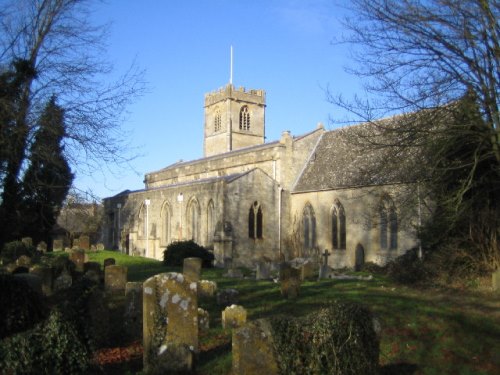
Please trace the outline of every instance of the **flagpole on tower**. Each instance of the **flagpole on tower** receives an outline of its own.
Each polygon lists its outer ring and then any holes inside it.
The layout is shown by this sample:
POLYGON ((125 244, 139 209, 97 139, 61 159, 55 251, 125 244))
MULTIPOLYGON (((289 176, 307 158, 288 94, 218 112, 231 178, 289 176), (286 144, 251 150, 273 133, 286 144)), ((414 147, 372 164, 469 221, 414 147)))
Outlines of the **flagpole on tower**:
POLYGON ((232 86, 233 80, 233 47, 231 44, 230 51, 230 82, 229 82, 232 86))

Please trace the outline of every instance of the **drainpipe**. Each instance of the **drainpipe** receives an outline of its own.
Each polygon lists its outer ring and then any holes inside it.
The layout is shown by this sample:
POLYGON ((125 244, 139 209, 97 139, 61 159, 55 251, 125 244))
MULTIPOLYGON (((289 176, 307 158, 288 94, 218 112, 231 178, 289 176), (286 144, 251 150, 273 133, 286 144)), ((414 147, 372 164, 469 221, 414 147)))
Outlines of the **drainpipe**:
POLYGON ((279 195, 278 199, 279 203, 278 212, 278 259, 281 259, 281 255, 282 251, 281 246, 281 239, 282 219, 282 193, 284 189, 283 188, 279 186, 278 189, 279 195))

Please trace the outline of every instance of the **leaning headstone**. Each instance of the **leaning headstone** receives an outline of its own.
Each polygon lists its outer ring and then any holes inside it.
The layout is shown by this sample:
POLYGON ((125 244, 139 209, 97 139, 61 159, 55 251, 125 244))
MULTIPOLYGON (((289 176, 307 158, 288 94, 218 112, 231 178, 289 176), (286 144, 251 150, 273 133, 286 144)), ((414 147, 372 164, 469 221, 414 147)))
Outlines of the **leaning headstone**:
POLYGON ((81 235, 79 239, 79 247, 82 249, 87 251, 90 250, 90 240, 89 236, 85 235, 81 235))
POLYGON ((492 289, 498 293, 500 293, 500 268, 493 272, 492 275, 492 289))
POLYGON ((203 298, 209 298, 214 296, 217 289, 217 286, 216 282, 207 280, 202 280, 198 282, 198 297, 203 298))
POLYGON ((235 328, 240 327, 246 322, 247 316, 247 311, 241 306, 236 305, 232 305, 225 308, 222 312, 222 325, 224 329, 235 328))
POLYGON ((220 306, 229 306, 235 304, 237 304, 239 300, 239 293, 237 290, 233 289, 223 289, 218 292, 216 297, 217 303, 220 306))
POLYGON ((280 283, 281 295, 286 298, 294 299, 298 297, 300 288, 301 280, 301 271, 293 267, 287 263, 283 263, 280 270, 280 283))
POLYGON ((256 266, 256 280, 265 280, 270 279, 271 275, 270 264, 266 262, 258 262, 256 266))
POLYGON ((36 276, 40 277, 42 293, 46 296, 50 296, 52 293, 53 285, 53 279, 52 268, 44 266, 36 265, 30 269, 30 274, 38 275, 36 276))
POLYGON ((43 241, 42 241, 38 243, 36 249, 41 252, 44 253, 48 252, 47 251, 47 243, 43 241))
POLYGON ((29 247, 33 246, 33 241, 31 237, 23 237, 21 240, 21 242, 25 245, 29 247))
POLYGON ((53 242, 53 251, 62 251, 64 249, 63 244, 63 240, 59 239, 54 239, 53 242))
POLYGON ((200 280, 200 277, 202 265, 202 259, 197 257, 193 257, 189 258, 185 258, 183 262, 183 273, 189 280, 194 281, 196 282, 200 280))
POLYGON ((205 332, 209 330, 209 312, 201 308, 198 308, 198 329, 201 331, 205 332))
POLYGON ((115 293, 121 293, 125 291, 125 287, 127 282, 127 275, 128 271, 127 267, 123 266, 115 265, 111 265, 106 267, 104 271, 105 290, 115 293))
POLYGON ((106 268, 106 267, 111 265, 115 265, 116 262, 114 258, 107 258, 105 259, 104 260, 104 268, 106 268))
POLYGON ((125 300, 124 317, 123 321, 125 334, 132 339, 139 339, 142 337, 142 333, 143 315, 142 317, 143 302, 142 298, 143 292, 143 287, 142 282, 127 282, 125 289, 125 300))
POLYGON ((83 250, 74 250, 70 255, 70 259, 75 265, 75 270, 78 272, 84 272, 84 263, 88 261, 88 257, 83 250))
POLYGON ((275 375, 279 374, 278 364, 274 354, 274 347, 270 324, 268 320, 264 319, 259 320, 246 323, 243 327, 233 330, 232 337, 232 374, 237 375, 252 375, 256 374, 275 375))
POLYGON ((70 288, 72 284, 72 277, 67 272, 63 272, 61 275, 54 280, 53 287, 54 291, 58 291, 70 288))
POLYGON ((147 371, 153 368, 164 372, 171 371, 192 371, 193 357, 198 350, 198 321, 197 284, 187 279, 182 273, 164 273, 153 276, 143 283, 143 349, 144 369, 147 371))
POLYGON ((16 264, 17 266, 28 267, 31 265, 32 261, 30 257, 25 255, 21 255, 16 261, 16 264))

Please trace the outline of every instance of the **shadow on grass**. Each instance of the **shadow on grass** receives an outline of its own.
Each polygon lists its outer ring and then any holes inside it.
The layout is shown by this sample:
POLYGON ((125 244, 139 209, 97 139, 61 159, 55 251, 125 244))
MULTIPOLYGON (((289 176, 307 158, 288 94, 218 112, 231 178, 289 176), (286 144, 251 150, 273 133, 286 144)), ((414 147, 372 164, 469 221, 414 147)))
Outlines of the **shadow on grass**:
POLYGON ((415 374, 418 369, 418 366, 414 364, 406 363, 398 363, 396 364, 392 364, 384 366, 383 365, 380 369, 379 375, 411 375, 415 374))

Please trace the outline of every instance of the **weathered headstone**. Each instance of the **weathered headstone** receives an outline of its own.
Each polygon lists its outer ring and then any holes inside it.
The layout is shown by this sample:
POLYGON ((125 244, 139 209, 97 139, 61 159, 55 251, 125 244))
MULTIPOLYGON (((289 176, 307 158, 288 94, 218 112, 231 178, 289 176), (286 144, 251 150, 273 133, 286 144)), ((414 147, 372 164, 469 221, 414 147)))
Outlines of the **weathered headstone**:
POLYGON ((233 289, 223 289, 218 292, 216 297, 217 303, 220 306, 229 306, 235 304, 237 304, 239 300, 239 293, 237 290, 233 289))
POLYGON ((104 271, 105 277, 104 276, 105 286, 105 290, 115 293, 122 293, 125 291, 125 287, 127 282, 127 275, 128 271, 127 267, 123 266, 115 265, 111 265, 106 267, 104 271))
POLYGON ((267 262, 258 262, 256 266, 256 280, 266 280, 270 278, 271 276, 270 264, 267 262))
POLYGON ((209 330, 209 312, 201 308, 198 308, 198 327, 199 331, 205 331, 205 332, 209 330))
POLYGON ((101 280, 101 276, 100 273, 99 273, 94 270, 89 270, 84 273, 83 278, 92 282, 96 284, 100 284, 101 280))
POLYGON ((50 296, 52 293, 53 283, 53 279, 52 268, 44 266, 36 265, 30 269, 30 274, 32 274, 36 275, 40 277, 41 283, 41 287, 42 291, 45 296, 50 296))
POLYGON ((44 253, 48 252, 47 251, 47 247, 48 247, 46 242, 44 241, 40 241, 37 245, 36 249, 41 252, 44 253))
POLYGON ((181 370, 192 371, 193 353, 198 352, 198 316, 197 293, 197 283, 189 280, 181 273, 164 273, 153 276, 143 283, 143 351, 144 367, 146 371, 152 367, 159 367, 165 372, 169 370, 179 370, 176 366, 181 366, 181 370))
POLYGON ((493 272, 492 275, 492 289, 498 293, 500 293, 500 268, 493 272))
POLYGON ((222 325, 224 329, 235 328, 240 327, 246 322, 247 316, 247 311, 241 306, 236 305, 232 305, 225 308, 222 312, 222 325))
POLYGON ((62 251, 64 248, 63 240, 59 239, 54 239, 53 242, 53 251, 62 251))
POLYGON ((298 297, 300 288, 301 280, 301 271, 292 267, 289 263, 283 263, 280 270, 280 282, 281 294, 283 297, 293 299, 298 297))
POLYGON ((129 338, 134 339, 138 339, 142 337, 142 329, 143 319, 142 315, 143 303, 142 299, 143 291, 142 282, 127 282, 125 289, 125 297, 124 320, 124 329, 129 338))
POLYGON ((101 271, 101 266, 99 262, 92 262, 88 261, 84 263, 84 272, 90 271, 91 270, 97 273, 98 275, 101 271))
POLYGON ((74 237, 73 242, 72 248, 74 249, 77 248, 75 249, 80 249, 79 238, 75 238, 74 237))
POLYGON ((116 262, 114 258, 107 258, 105 259, 104 260, 104 268, 106 268, 106 267, 111 265, 115 265, 116 262))
POLYGON ((207 280, 202 280, 198 282, 198 297, 203 298, 209 298, 214 296, 217 289, 217 286, 216 282, 207 280))
POLYGON ((99 242, 96 246, 97 251, 103 251, 105 247, 104 248, 104 244, 100 243, 99 242))
POLYGON ((63 272, 62 274, 55 279, 53 285, 53 289, 54 291, 58 291, 70 288, 72 284, 72 277, 67 272, 63 272))
POLYGON ((233 278, 243 278, 243 274, 241 270, 236 268, 230 268, 232 269, 228 269, 228 271, 223 275, 224 277, 233 278))
POLYGON ((232 374, 237 375, 276 375, 279 373, 277 361, 274 355, 274 348, 270 324, 265 318, 259 320, 246 323, 243 327, 233 330, 232 337, 232 374))
POLYGON ((30 257, 25 255, 21 255, 16 261, 16 264, 17 266, 28 267, 31 265, 32 261, 30 257))
POLYGON ((305 261, 303 264, 298 267, 297 267, 300 272, 300 277, 301 281, 305 281, 304 280, 313 278, 317 276, 317 266, 311 261, 305 261))
POLYGON ((200 280, 201 271, 202 265, 202 259, 197 257, 193 257, 189 258, 185 258, 183 262, 183 273, 189 280, 194 281, 196 282, 200 280))
POLYGON ((84 250, 90 250, 90 240, 89 236, 85 235, 81 235, 79 239, 79 247, 84 250))
POLYGON ((25 245, 29 247, 33 246, 33 241, 31 237, 23 237, 21 240, 21 242, 25 245))
POLYGON ((85 253, 84 251, 79 249, 80 250, 75 250, 71 253, 70 254, 70 260, 75 264, 75 268, 77 272, 84 272, 84 263, 88 261, 88 257, 85 253))
POLYGON ((97 249, 96 245, 93 245, 93 243, 90 247, 90 251, 92 252, 96 252, 97 250, 97 249))

